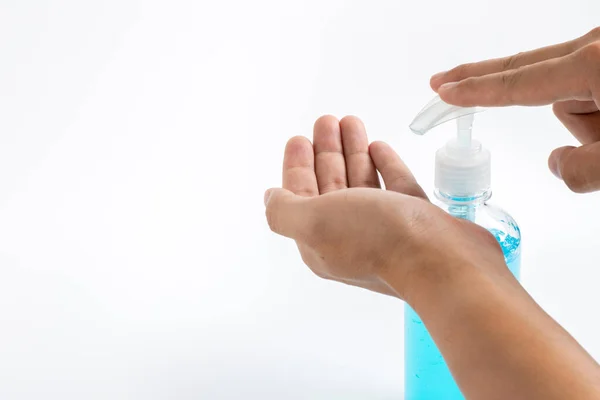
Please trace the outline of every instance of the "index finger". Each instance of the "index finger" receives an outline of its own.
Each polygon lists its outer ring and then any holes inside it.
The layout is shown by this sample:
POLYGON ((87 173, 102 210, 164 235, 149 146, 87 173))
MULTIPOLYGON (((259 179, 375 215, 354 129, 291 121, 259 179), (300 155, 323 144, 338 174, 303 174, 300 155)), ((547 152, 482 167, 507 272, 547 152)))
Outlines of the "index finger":
POLYGON ((551 59, 568 55, 574 51, 573 41, 546 47, 505 57, 492 59, 474 63, 462 64, 448 71, 437 74, 431 78, 430 83, 433 90, 437 91, 443 83, 460 81, 470 77, 477 77, 513 69, 551 59))
POLYGON ((451 70, 438 73, 432 76, 430 82, 431 88, 437 92, 440 86, 448 82, 457 82, 464 79, 507 71, 555 58, 564 57, 590 44, 600 40, 600 26, 593 29, 584 35, 573 40, 520 53, 505 57, 491 59, 474 63, 463 64, 453 68, 451 70))
POLYGON ((298 136, 290 139, 286 145, 284 156, 282 176, 283 180, 283 188, 288 190, 297 195, 308 197, 312 197, 319 194, 315 172, 314 161, 313 147, 310 141, 304 137, 298 136))
POLYGON ((468 78, 459 82, 446 83, 439 88, 438 93, 443 100, 451 104, 465 107, 480 106, 506 106, 513 105, 534 106, 545 105, 564 100, 593 100, 591 88, 600 86, 598 82, 600 78, 597 72, 600 61, 600 43, 593 43, 569 55, 526 66, 513 70, 491 74, 480 77, 468 78))
POLYGON ((474 63, 469 63, 460 65, 450 70, 436 74, 431 78, 430 83, 433 90, 437 91, 442 84, 449 82, 455 82, 463 80, 470 77, 476 77, 515 69, 547 60, 555 58, 563 57, 572 53, 579 49, 600 39, 600 27, 599 27, 576 39, 554 45, 544 47, 537 49, 519 53, 506 57, 492 59, 474 63))

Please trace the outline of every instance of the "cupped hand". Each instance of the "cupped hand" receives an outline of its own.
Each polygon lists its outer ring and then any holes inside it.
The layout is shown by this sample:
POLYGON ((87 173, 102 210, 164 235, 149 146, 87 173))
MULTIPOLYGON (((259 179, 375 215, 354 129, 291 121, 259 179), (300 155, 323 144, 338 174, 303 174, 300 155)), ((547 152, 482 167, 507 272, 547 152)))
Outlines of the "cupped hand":
POLYGON ((553 151, 548 160, 551 171, 565 182, 571 190, 581 193, 600 190, 600 27, 574 40, 502 58, 461 65, 445 72, 438 73, 431 78, 431 86, 445 102, 461 106, 502 106, 517 105, 532 106, 553 104, 554 113, 583 146, 578 147, 566 146, 553 151))
POLYGON ((314 127, 313 143, 303 137, 293 137, 286 145, 283 166, 283 189, 269 189, 265 194, 266 214, 271 230, 295 240, 305 263, 319 276, 406 299, 425 280, 457 272, 466 265, 465 257, 487 264, 491 260, 497 265, 504 266, 502 253, 494 238, 483 229, 465 221, 454 219, 429 202, 425 194, 401 159, 387 144, 380 142, 369 144, 363 123, 355 117, 347 117, 339 121, 329 115, 317 120, 314 127), (377 172, 381 174, 387 190, 381 190, 377 172))

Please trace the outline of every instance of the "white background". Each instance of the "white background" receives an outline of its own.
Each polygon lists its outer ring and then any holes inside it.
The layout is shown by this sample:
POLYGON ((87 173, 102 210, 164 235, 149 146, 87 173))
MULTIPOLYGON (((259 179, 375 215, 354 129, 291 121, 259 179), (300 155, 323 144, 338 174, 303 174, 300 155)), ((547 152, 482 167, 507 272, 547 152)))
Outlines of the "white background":
MULTIPOLYGON (((402 397, 402 302, 316 278, 301 262, 293 243, 270 233, 264 220, 263 190, 280 184, 280 164, 286 139, 297 134, 311 135, 313 121, 321 114, 358 115, 365 121, 371 140, 387 140, 407 162, 428 192, 432 190, 434 151, 450 137, 449 128, 439 128, 426 137, 411 136, 406 126, 433 94, 427 85, 431 74, 463 62, 504 55, 577 37, 595 26, 600 10, 598 1, 256 1, 50 1, 0 0, 0 399, 398 399, 402 397)), ((500 109, 477 116, 475 134, 492 151, 494 199, 520 222, 524 239, 523 282, 532 295, 596 357, 600 359, 598 232, 600 195, 573 195, 546 170, 546 157, 554 147, 575 143, 547 107, 535 109, 500 109)))

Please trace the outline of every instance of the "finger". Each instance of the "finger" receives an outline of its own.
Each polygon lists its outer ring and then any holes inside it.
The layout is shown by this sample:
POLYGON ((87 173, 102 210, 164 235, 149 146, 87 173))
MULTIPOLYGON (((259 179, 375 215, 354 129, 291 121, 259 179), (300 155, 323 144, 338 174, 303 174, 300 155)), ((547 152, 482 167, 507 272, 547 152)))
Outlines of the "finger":
POLYGON ((304 196, 315 196, 319 194, 315 172, 313 146, 307 138, 299 136, 289 140, 285 149, 283 165, 283 188, 291 191, 297 195, 304 196))
POLYGON ((448 71, 442 72, 431 77, 430 84, 433 90, 437 91, 442 84, 449 82, 457 82, 470 77, 476 77, 509 70, 532 64, 550 59, 564 56, 572 53, 575 49, 572 41, 525 52, 506 57, 487 60, 475 63, 463 64, 456 67, 448 71))
POLYGON ((370 146, 370 153, 373 161, 377 169, 380 173, 384 181, 387 190, 398 192, 417 197, 427 199, 426 194, 417 182, 408 168, 393 149, 387 144, 383 142, 373 142, 370 146))
POLYGON ((560 102, 553 105, 553 112, 562 123, 573 135, 581 144, 589 144, 595 142, 600 141, 600 113, 594 102, 584 102, 571 101, 567 102, 560 102))
POLYGON ((554 103, 553 108, 555 112, 560 112, 572 114, 589 114, 598 111, 598 107, 594 101, 586 101, 568 100, 554 103))
MULTIPOLYGON (((288 141, 285 150, 283 168, 283 188, 288 190, 297 195, 307 197, 317 196, 319 193, 315 171, 313 146, 307 138, 301 137, 294 137, 288 141)), ((299 242, 297 242, 300 253, 303 257, 312 252, 310 248, 299 242)), ((276 221, 274 226, 278 226, 276 221)))
POLYGON ((580 100, 585 101, 592 100, 591 89, 600 78, 595 70, 600 59, 600 44, 587 46, 568 56, 549 60, 517 69, 473 78, 469 78, 459 82, 448 83, 441 86, 438 91, 441 98, 448 103, 461 106, 501 106, 516 105, 533 106, 549 104, 565 100, 580 100))
POLYGON ((598 142, 578 147, 573 147, 569 146, 559 148, 553 151, 549 158, 548 162, 550 170, 558 177, 563 180, 568 187, 573 191, 577 193, 585 193, 600 190, 600 142, 598 142))
POLYGON ((310 229, 310 214, 307 206, 309 199, 299 196, 288 190, 284 189, 269 189, 265 194, 266 217, 270 228, 272 231, 283 236, 297 240, 301 240, 306 237, 310 229))
POLYGON ((319 192, 322 194, 339 189, 347 188, 347 177, 339 122, 335 117, 329 116, 323 116, 316 121, 314 126, 313 141, 315 160, 315 168, 319 192))
POLYGON ((457 82, 470 77, 477 77, 494 73, 506 71, 533 64, 543 61, 568 55, 586 45, 600 39, 600 28, 596 28, 580 38, 554 45, 516 54, 511 56, 487 60, 479 62, 460 65, 448 71, 441 72, 431 77, 430 84, 433 90, 437 91, 442 84, 450 82, 457 82))
POLYGON ((364 125, 358 117, 348 116, 342 119, 339 124, 340 125, 348 182, 349 187, 365 187, 380 188, 379 180, 376 169, 369 153, 369 143, 364 125))

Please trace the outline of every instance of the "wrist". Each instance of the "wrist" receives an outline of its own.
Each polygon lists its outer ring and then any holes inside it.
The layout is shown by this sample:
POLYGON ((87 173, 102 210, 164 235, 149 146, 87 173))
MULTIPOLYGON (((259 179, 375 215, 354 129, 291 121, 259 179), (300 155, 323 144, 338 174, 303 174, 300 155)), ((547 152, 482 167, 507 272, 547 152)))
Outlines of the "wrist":
MULTIPOLYGON (((436 252, 431 251, 422 254, 418 259, 410 263, 409 269, 404 261, 404 274, 396 273, 392 270, 384 278, 385 283, 394 291, 398 297, 406 302, 418 313, 430 303, 442 302, 453 293, 465 289, 468 285, 469 280, 474 278, 473 273, 474 268, 468 260, 462 257, 444 257, 436 252)), ((395 271, 400 272, 402 268, 394 268, 395 271)))
POLYGON ((450 243, 439 243, 434 249, 431 244, 421 251, 413 252, 412 260, 408 261, 406 255, 391 268, 382 276, 382 280, 395 293, 397 297, 405 301, 419 314, 432 308, 436 309, 456 300, 468 292, 470 296, 476 292, 480 295, 485 296, 480 289, 497 285, 508 287, 520 286, 507 267, 500 249, 492 248, 486 251, 464 248, 459 251, 451 251, 460 247, 450 243))

